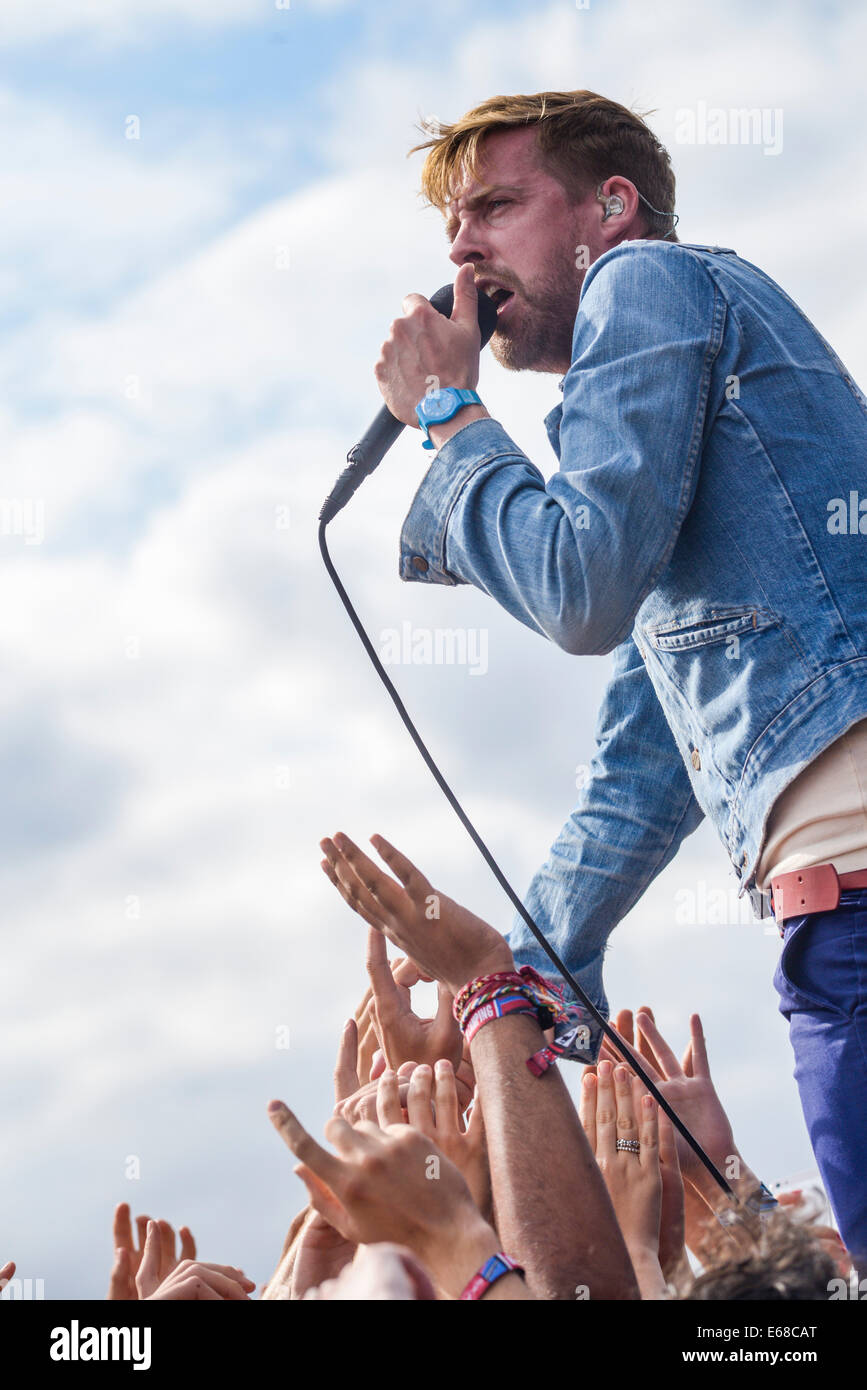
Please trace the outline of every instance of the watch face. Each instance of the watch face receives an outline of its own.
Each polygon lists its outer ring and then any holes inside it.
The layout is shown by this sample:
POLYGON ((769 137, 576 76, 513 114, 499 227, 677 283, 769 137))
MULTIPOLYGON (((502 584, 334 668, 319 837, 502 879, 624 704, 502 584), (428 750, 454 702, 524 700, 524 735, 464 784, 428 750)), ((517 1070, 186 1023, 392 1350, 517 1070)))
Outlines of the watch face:
POLYGON ((425 398, 424 411, 425 418, 432 423, 445 420, 454 412, 455 406, 459 404, 455 390, 451 388, 442 388, 437 392, 433 392, 425 398))

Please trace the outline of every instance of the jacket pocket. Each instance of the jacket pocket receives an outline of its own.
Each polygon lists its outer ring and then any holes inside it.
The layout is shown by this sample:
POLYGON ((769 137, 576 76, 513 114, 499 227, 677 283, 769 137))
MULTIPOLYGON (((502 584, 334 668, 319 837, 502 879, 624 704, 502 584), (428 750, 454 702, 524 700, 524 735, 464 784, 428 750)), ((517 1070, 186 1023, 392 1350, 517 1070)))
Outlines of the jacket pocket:
POLYGON ((767 608, 752 606, 748 608, 714 608, 707 614, 696 619, 668 622, 645 629, 645 636, 657 651, 675 651, 688 650, 724 641, 733 637, 781 624, 781 616, 767 608))

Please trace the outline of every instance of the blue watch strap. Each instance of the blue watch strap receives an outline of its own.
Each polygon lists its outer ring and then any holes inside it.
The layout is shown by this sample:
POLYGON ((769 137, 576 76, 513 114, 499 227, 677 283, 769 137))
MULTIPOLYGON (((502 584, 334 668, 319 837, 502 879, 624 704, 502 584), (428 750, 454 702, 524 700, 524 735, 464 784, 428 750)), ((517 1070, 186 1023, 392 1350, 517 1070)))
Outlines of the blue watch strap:
POLYGON ((438 391, 427 393, 415 407, 417 416, 424 435, 423 447, 430 450, 435 447, 429 436, 428 423, 444 423, 450 419, 466 404, 482 404, 481 399, 476 391, 468 388, 442 388, 438 391), (450 408, 443 414, 437 413, 436 409, 440 396, 448 392, 450 408), (425 405, 432 409, 432 418, 428 420, 425 414, 425 405))

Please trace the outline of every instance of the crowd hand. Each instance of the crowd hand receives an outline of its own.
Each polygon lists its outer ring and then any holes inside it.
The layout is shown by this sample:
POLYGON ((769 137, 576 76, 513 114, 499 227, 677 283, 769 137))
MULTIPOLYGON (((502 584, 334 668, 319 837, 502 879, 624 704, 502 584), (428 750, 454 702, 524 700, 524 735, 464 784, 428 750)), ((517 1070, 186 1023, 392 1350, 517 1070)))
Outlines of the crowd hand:
POLYGON ((493 1218, 490 1173, 485 1137, 482 1109, 477 1097, 466 1127, 462 1123, 457 1081, 453 1065, 446 1059, 439 1059, 433 1068, 425 1064, 415 1065, 406 1079, 392 1072, 387 1072, 380 1078, 377 1102, 377 1118, 380 1125, 386 1124, 390 1117, 405 1109, 407 1122, 430 1140, 462 1173, 476 1206, 490 1224, 493 1218))
POLYGON ((386 941, 381 931, 371 928, 368 934, 367 967, 372 987, 377 1031, 387 1066, 393 1071, 406 1061, 432 1064, 441 1058, 448 1058, 456 1068, 462 1059, 463 1039, 453 1013, 454 996, 441 983, 437 983, 437 1009, 434 1018, 423 1019, 414 1014, 408 980, 416 984, 421 974, 412 962, 403 967, 399 978, 389 964, 386 941))
POLYGON ((288 1299, 291 1295, 291 1279, 298 1248, 299 1241, 304 1227, 312 1213, 312 1209, 308 1204, 293 1218, 286 1236, 278 1265, 273 1275, 260 1289, 260 1301, 270 1301, 288 1299))
MULTIPOLYGON (((449 1297, 458 1297, 468 1280, 498 1248, 498 1235, 484 1220, 460 1171, 427 1136, 403 1121, 398 1097, 385 1086, 379 1127, 363 1121, 354 1127, 335 1115, 326 1123, 325 1136, 339 1152, 335 1155, 321 1147, 280 1100, 269 1103, 269 1117, 288 1147, 300 1161, 295 1170, 308 1188, 311 1204, 347 1240, 359 1245, 392 1242, 408 1246, 429 1271, 436 1285, 449 1297)), ((500 1296, 526 1297, 524 1287, 519 1278, 505 1275, 500 1296)))
MULTIPOLYGON (((687 1188, 691 1185, 724 1225, 735 1246, 744 1251, 753 1248, 761 1228, 760 1217, 743 1205, 743 1200, 758 1188, 759 1181, 742 1158, 735 1144, 730 1122, 712 1082, 701 1021, 697 1013, 690 1017, 690 1041, 680 1063, 657 1028, 652 1010, 644 1006, 636 1016, 641 1061, 660 1091, 682 1121, 691 1131, 715 1166, 723 1172, 733 1190, 733 1198, 724 1193, 685 1139, 678 1132, 676 1143, 683 1179, 687 1188)), ((706 1238, 713 1245, 718 1239, 715 1234, 706 1238)))
POLYGON ((2 1293, 8 1282, 14 1277, 16 1266, 14 1261, 10 1261, 0 1267, 0 1293, 2 1293))
MULTIPOLYGON (((167 1221, 151 1222, 146 1215, 136 1217, 138 1236, 138 1249, 133 1236, 130 1205, 121 1202, 115 1209, 113 1227, 115 1257, 110 1277, 107 1300, 131 1301, 140 1298, 135 1280, 144 1255, 149 1224, 156 1225, 158 1233, 161 1266, 164 1279, 178 1263, 174 1228, 167 1221)), ((180 1260, 194 1260, 196 1255, 195 1241, 189 1229, 184 1225, 180 1231, 180 1260)))
POLYGON ((309 1300, 356 1301, 428 1301, 436 1299, 436 1293, 428 1273, 409 1249, 393 1244, 381 1243, 358 1247, 354 1258, 337 1277, 325 1281, 317 1287, 308 1289, 303 1298, 309 1300))
MULTIPOLYGON (((652 1011, 643 1007, 636 1016, 640 1058, 664 1097, 684 1124, 689 1128, 715 1165, 752 1177, 737 1151, 730 1122, 712 1082, 700 1016, 694 1013, 690 1018, 690 1041, 680 1062, 657 1028, 652 1011)), ((678 1133, 677 1146, 682 1175, 704 1192, 713 1180, 686 1141, 678 1133)), ((604 1055, 614 1055, 606 1041, 602 1050, 604 1055)))
MULTIPOLYGON (((305 1298, 309 1290, 338 1276, 344 1267, 351 1262, 356 1251, 356 1244, 347 1240, 317 1211, 309 1205, 293 1224, 276 1272, 262 1293, 262 1301, 305 1298)), ((370 1050, 363 1055, 360 1042, 365 1016, 373 1006, 372 991, 368 989, 353 1017, 345 1023, 338 1048, 334 1072, 335 1114, 343 1114, 346 1107, 358 1108, 359 1116, 363 1113, 363 1102, 372 1092, 374 1117, 376 1082, 360 1085, 360 1074, 369 1075, 370 1050)))
POLYGON ((580 1118, 601 1171, 632 1263, 643 1299, 662 1298, 666 1293, 666 1283, 659 1260, 660 1225, 662 1186, 659 1152, 658 1112, 656 1103, 626 1065, 602 1059, 595 1074, 588 1070, 583 1076, 580 1107, 580 1118), (634 1140, 641 1144, 638 1153, 617 1149, 616 1140, 634 1140))
MULTIPOLYGON (((396 1097, 401 1117, 432 1137, 447 1156, 463 1173, 479 1209, 488 1214, 491 1206, 490 1179, 481 1109, 477 1102, 466 1129, 462 1127, 461 1116, 473 1099, 473 1092, 457 1073, 451 1059, 443 1057, 435 1059, 435 1074, 427 1063, 408 1060, 385 1072, 375 1081, 359 1086, 357 1036, 353 1020, 348 1020, 342 1035, 335 1070, 335 1114, 354 1125, 364 1122, 381 1122, 383 1086, 387 1087, 389 1103, 396 1097)), ((397 962, 402 978, 416 984, 420 973, 411 961, 397 962)), ((371 930, 370 950, 386 952, 384 939, 371 930)), ((456 1028, 459 1049, 459 1068, 472 1077, 472 1068, 463 1062, 462 1037, 456 1028)), ((387 963, 379 959, 372 972, 372 977, 383 969, 393 978, 387 963)), ((395 989, 409 989, 405 984, 395 984, 395 989)), ((420 1036, 429 1044, 430 1034, 420 1036)))
POLYGON ((381 1055, 381 1046, 376 1027, 376 1013, 372 989, 368 987, 362 1001, 354 1016, 357 1033, 357 1070, 360 1081, 365 1082, 375 1079, 384 1067, 384 1059, 381 1055))
POLYGON ((810 1212, 808 1204, 801 1190, 779 1193, 777 1200, 782 1207, 790 1208, 795 1216, 804 1220, 808 1228, 834 1262, 841 1277, 848 1277, 852 1267, 852 1259, 845 1247, 839 1233, 834 1227, 816 1224, 810 1212))
MULTIPOLYGON (((255 1288, 255 1282, 247 1278, 242 1271, 234 1267, 192 1260, 181 1260, 164 1280, 160 1280, 156 1271, 159 1261, 157 1232, 155 1242, 153 1265, 149 1262, 147 1246, 137 1277, 140 1299, 147 1300, 201 1301, 206 1300, 237 1301, 249 1301, 249 1295, 255 1288)), ((148 1240, 151 1230, 156 1223, 149 1223, 148 1240)))
POLYGON ((325 856, 321 866, 344 899, 355 912, 413 960, 418 967, 455 994, 478 975, 516 968, 506 938, 479 917, 433 888, 414 864, 379 835, 371 835, 371 844, 400 881, 383 872, 346 834, 319 841, 325 856))
MULTIPOLYGON (((658 1112, 659 1128, 659 1151, 662 1185, 660 1224, 659 1261, 667 1282, 680 1290, 687 1287, 692 1278, 685 1246, 685 1209, 684 1188, 677 1148, 677 1136, 673 1125, 661 1107, 658 1112)), ((613 1025, 618 1033, 634 1052, 635 1044, 633 1015, 631 1010, 625 1009, 618 1012, 613 1025)), ((603 1050, 613 1060, 613 1050, 609 1047, 603 1050)), ((652 1079, 659 1080, 657 1072, 652 1067, 652 1079)))

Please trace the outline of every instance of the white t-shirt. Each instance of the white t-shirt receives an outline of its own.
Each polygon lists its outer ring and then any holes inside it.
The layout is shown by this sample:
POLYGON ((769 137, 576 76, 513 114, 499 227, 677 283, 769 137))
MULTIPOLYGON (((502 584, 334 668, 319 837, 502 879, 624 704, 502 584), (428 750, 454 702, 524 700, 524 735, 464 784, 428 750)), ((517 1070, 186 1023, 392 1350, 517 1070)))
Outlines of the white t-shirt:
POLYGON ((867 868, 867 718, 855 724, 802 771, 774 802, 766 827, 766 836, 757 866, 756 883, 761 890, 769 891, 771 879, 779 874, 830 862, 840 874, 867 868))

